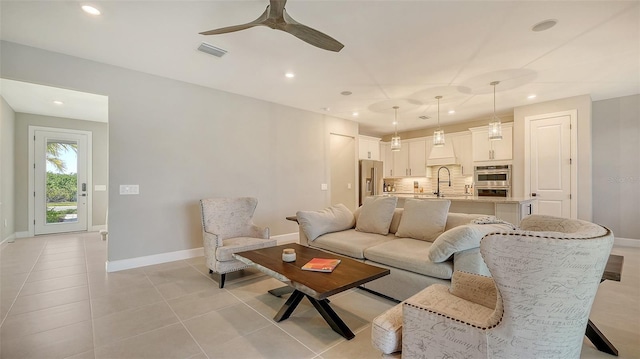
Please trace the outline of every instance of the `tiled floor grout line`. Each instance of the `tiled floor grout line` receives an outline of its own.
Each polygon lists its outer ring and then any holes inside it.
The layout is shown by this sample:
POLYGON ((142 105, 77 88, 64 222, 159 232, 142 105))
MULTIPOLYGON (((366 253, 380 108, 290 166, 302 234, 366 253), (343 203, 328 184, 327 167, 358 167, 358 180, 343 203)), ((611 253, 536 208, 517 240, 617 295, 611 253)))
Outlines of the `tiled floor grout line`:
MULTIPOLYGON (((189 330, 180 317, 171 306, 166 298, 162 294, 159 290, 156 285, 149 277, 148 273, 144 272, 146 277, 151 283, 154 289, 157 291, 164 302, 169 308, 182 326, 196 344, 200 350, 202 354, 204 354, 207 359, 211 359, 203 348, 193 335, 189 330)), ((185 261, 188 265, 199 273, 203 274, 199 271, 189 263, 185 261)), ((176 297, 179 298, 181 297, 176 297)))
POLYGON ((48 242, 48 239, 43 245, 31 268, 28 272, 28 274, 17 292, 15 297, 12 302, 6 314, 2 319, 0 323, 0 328, 3 325, 6 319, 13 308, 14 305, 19 296, 19 295, 32 272, 44 250, 45 249, 48 242))

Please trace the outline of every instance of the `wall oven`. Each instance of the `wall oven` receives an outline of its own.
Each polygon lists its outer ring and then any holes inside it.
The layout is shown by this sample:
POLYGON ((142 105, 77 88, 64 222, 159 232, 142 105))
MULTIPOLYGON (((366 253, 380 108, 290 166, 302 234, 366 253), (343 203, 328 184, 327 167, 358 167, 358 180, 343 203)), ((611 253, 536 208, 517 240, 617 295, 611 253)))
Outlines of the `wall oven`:
POLYGON ((475 166, 474 176, 475 195, 481 197, 511 197, 511 165, 495 165, 491 166, 475 166))

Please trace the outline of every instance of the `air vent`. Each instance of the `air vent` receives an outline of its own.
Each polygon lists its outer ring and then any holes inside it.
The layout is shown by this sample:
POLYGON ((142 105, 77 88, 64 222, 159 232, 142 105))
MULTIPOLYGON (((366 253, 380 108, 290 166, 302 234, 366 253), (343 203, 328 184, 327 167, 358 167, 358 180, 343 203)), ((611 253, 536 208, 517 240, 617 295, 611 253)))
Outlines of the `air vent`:
POLYGON ((217 47, 203 42, 198 48, 199 51, 204 52, 217 57, 221 57, 225 55, 227 51, 223 49, 217 47))
POLYGON ((425 115, 421 115, 423 116, 419 116, 419 119, 425 120, 430 119, 430 117, 425 115))

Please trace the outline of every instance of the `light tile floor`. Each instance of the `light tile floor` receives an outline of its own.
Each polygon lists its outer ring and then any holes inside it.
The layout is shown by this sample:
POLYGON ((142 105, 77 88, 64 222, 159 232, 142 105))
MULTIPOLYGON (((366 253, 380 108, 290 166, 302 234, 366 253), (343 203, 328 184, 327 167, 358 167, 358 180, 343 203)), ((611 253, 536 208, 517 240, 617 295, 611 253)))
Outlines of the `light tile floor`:
MULTIPOLYGON (((83 233, 26 238, 3 244, 0 253, 0 357, 4 359, 17 358, 183 358, 187 359, 226 358, 379 358, 380 354, 371 345, 371 320, 395 303, 357 289, 344 292, 331 298, 332 306, 357 335, 349 342, 332 331, 311 305, 304 300, 290 318, 280 323, 275 323, 272 318, 285 300, 271 296, 267 290, 281 286, 279 281, 252 270, 246 270, 241 274, 228 279, 224 289, 219 289, 210 276, 202 257, 113 273, 105 273, 106 245, 97 233, 83 233)), ((625 261, 622 282, 603 282, 593 307, 591 318, 620 350, 620 358, 640 358, 640 248, 614 248, 614 253, 625 255, 625 261)), ((597 350, 585 339, 582 358, 614 358, 597 350)))

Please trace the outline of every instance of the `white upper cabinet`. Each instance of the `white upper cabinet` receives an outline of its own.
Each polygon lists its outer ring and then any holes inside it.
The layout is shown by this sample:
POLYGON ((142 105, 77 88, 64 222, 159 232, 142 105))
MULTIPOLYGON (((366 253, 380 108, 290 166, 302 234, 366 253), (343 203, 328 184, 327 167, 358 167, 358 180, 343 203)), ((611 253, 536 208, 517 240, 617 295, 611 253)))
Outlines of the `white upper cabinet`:
POLYGON ((471 176, 474 174, 473 161, 472 136, 470 132, 466 131, 452 134, 451 138, 457 159, 461 167, 461 171, 462 175, 467 176, 471 176))
POLYGON ((408 175, 412 177, 426 177, 426 139, 415 139, 417 140, 406 141, 409 148, 409 162, 408 169, 409 171, 408 175))
POLYGON ((380 138, 371 137, 367 136, 359 136, 359 159, 379 160, 381 159, 380 152, 380 138))
POLYGON ((488 126, 471 128, 470 129, 472 136, 473 162, 509 161, 513 159, 512 151, 513 123, 502 123, 502 140, 489 140, 488 135, 488 126))
POLYGON ((408 145, 406 141, 402 141, 400 151, 392 151, 393 163, 393 171, 392 173, 393 177, 404 177, 409 176, 409 149, 408 145))
POLYGON ((401 142, 401 147, 399 151, 391 151, 390 143, 382 143, 380 146, 384 163, 384 177, 426 177, 427 140, 424 138, 417 139, 405 140, 401 142))
POLYGON ((384 177, 386 178, 393 177, 393 157, 391 149, 390 143, 386 142, 381 142, 380 147, 380 152, 382 155, 383 164, 384 172, 384 177))

